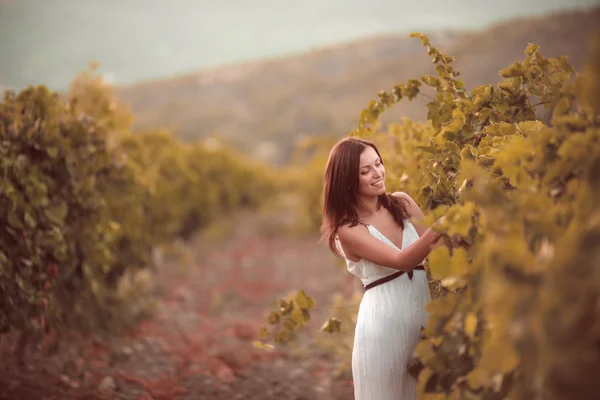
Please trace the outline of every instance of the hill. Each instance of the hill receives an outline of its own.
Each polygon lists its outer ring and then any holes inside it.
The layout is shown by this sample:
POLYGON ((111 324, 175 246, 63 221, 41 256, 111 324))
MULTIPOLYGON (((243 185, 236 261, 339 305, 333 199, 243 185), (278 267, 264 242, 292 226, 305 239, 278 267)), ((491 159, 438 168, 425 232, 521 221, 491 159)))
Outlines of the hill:
POLYGON ((502 2, 483 2, 479 0, 431 0, 424 2, 405 0, 378 0, 371 2, 360 0, 305 0, 301 2, 264 0, 226 0, 215 2, 191 0, 176 0, 150 3, 146 0, 104 0, 100 2, 73 0, 0 0, 0 86, 18 90, 30 84, 44 84, 55 90, 64 90, 79 71, 93 61, 99 62, 101 71, 107 79, 117 85, 138 83, 150 79, 161 79, 246 60, 258 60, 309 51, 316 47, 365 37, 374 34, 386 34, 401 31, 455 28, 478 29, 490 23, 518 16, 533 15, 563 8, 581 8, 595 4, 599 0, 506 0, 502 2))
MULTIPOLYGON (((358 114, 378 90, 390 88, 396 83, 432 72, 430 60, 418 41, 403 35, 373 38, 320 49, 303 55, 235 65, 174 78, 118 88, 119 98, 130 105, 135 116, 137 128, 168 126, 174 128, 182 138, 189 139, 217 135, 254 156, 279 164, 287 161, 296 142, 305 135, 344 135, 355 125, 358 114)), ((489 26, 479 31, 428 32, 435 46, 457 57, 456 64, 468 88, 486 82, 499 81, 498 71, 523 57, 523 50, 529 42, 537 43, 545 56, 566 55, 576 68, 580 70, 588 55, 593 34, 600 33, 600 6, 587 11, 565 11, 532 18, 521 18, 489 26)), ((426 99, 398 105, 389 114, 389 118, 409 117, 418 120, 424 120, 426 99)))

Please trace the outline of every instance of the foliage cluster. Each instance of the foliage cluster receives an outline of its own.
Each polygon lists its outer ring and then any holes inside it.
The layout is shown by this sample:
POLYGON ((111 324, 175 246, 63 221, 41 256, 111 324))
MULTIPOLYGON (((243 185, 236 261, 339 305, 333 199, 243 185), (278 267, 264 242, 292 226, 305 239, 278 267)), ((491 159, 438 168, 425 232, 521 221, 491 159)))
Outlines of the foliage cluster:
MULTIPOLYGON (((472 245, 467 247, 443 246, 431 252, 427 266, 437 295, 427 308, 431 316, 415 352, 422 368, 417 378, 420 399, 497 399, 501 398, 528 399, 596 398, 600 386, 593 372, 600 369, 599 337, 600 333, 600 147, 600 60, 598 48, 584 72, 577 75, 565 57, 545 58, 534 43, 525 48, 525 59, 499 71, 503 81, 496 85, 480 85, 467 92, 458 72, 453 66, 454 58, 439 52, 423 34, 414 34, 428 51, 437 73, 396 85, 391 92, 382 91, 361 114, 358 128, 351 134, 386 143, 386 166, 392 189, 408 192, 426 213, 428 224, 443 214, 447 216, 444 231, 451 243, 459 239, 472 245), (408 121, 390 126, 386 133, 380 132, 378 118, 387 108, 402 100, 411 100, 420 95, 428 97, 428 124, 422 125, 408 121), (552 116, 543 122, 535 110, 542 105, 552 116), (422 91, 425 87, 433 88, 433 96, 422 91)), ((281 339, 281 331, 304 325, 301 320, 292 325, 273 326, 272 332, 281 339)), ((310 317, 310 309, 301 308, 291 317, 297 319, 310 317)), ((324 326, 331 331, 339 330, 335 318, 324 326)))
POLYGON ((130 113, 116 104, 111 91, 93 71, 77 77, 66 97, 53 93, 43 86, 26 88, 19 93, 7 91, 0 106, 0 270, 0 335, 12 331, 21 332, 22 346, 51 332, 62 332, 65 327, 93 331, 111 331, 124 326, 134 301, 130 294, 119 289, 121 280, 151 266, 151 251, 176 239, 185 239, 226 212, 243 207, 255 207, 275 190, 272 170, 251 163, 230 149, 201 142, 182 142, 166 131, 132 132, 130 113))

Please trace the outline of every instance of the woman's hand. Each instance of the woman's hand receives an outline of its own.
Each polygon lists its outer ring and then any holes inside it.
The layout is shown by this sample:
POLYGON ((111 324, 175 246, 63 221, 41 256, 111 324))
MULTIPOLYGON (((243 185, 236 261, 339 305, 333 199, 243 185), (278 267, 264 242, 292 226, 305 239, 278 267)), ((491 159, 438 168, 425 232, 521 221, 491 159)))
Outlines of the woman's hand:
POLYGON ((435 231, 436 234, 439 235, 439 239, 438 239, 433 247, 434 249, 444 245, 450 249, 457 248, 463 248, 468 251, 472 245, 466 241, 462 239, 455 238, 451 238, 447 235, 438 231, 445 223, 446 219, 446 216, 443 216, 432 224, 431 230, 435 231))
POLYGON ((441 246, 451 247, 447 235, 439 231, 445 223, 446 216, 442 216, 442 217, 435 221, 432 225, 428 230, 434 233, 437 238, 431 247, 431 250, 435 249, 441 246))
POLYGON ((433 227, 436 228, 443 226, 445 224, 446 216, 442 216, 442 217, 438 219, 438 220, 433 223, 433 227))

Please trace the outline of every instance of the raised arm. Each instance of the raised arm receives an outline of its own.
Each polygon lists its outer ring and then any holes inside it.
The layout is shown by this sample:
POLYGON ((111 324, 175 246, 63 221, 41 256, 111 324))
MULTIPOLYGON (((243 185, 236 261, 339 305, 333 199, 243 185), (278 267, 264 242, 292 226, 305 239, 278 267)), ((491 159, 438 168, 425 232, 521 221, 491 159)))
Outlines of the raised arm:
POLYGON ((441 235, 430 228, 426 229, 417 241, 411 244, 401 251, 399 251, 374 237, 368 232, 367 228, 361 225, 352 227, 346 226, 340 228, 338 232, 339 239, 343 250, 348 258, 357 260, 365 259, 374 263, 395 269, 410 272, 421 263, 441 237, 441 235))

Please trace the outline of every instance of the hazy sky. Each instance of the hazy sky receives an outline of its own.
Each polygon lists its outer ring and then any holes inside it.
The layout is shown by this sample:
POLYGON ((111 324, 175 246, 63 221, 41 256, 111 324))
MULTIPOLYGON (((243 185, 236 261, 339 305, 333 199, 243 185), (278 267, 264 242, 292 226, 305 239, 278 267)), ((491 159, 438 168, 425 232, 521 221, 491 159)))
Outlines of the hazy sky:
POLYGON ((90 61, 100 61, 101 69, 117 83, 127 83, 182 73, 234 62, 306 51, 314 47, 376 34, 452 28, 479 28, 493 22, 520 15, 538 14, 561 8, 572 8, 599 4, 600 0, 359 0, 64 0, 0 0, 0 86, 19 88, 30 83, 44 83, 53 88, 61 88, 68 84, 79 70, 84 69, 90 61))

